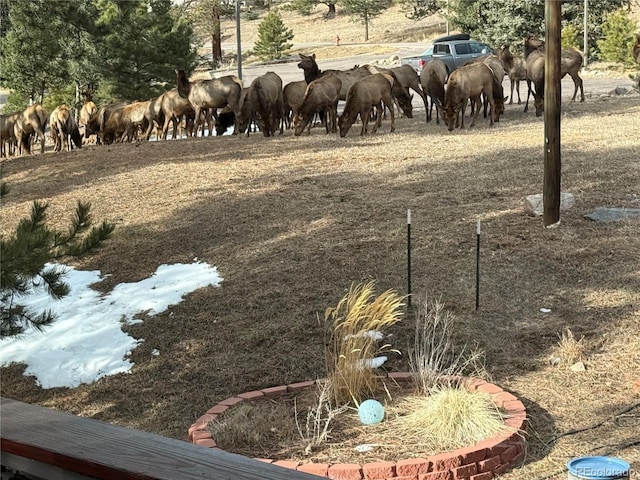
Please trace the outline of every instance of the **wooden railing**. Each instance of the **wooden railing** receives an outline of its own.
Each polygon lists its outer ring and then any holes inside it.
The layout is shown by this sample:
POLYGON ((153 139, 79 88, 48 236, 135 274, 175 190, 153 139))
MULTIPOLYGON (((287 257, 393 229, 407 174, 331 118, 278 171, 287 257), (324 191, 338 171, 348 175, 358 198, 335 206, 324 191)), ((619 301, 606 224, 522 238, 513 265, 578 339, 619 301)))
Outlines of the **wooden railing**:
POLYGON ((201 447, 185 442, 77 416, 0 397, 0 464, 25 474, 52 480, 62 479, 145 480, 314 480, 321 478, 216 449, 201 447))

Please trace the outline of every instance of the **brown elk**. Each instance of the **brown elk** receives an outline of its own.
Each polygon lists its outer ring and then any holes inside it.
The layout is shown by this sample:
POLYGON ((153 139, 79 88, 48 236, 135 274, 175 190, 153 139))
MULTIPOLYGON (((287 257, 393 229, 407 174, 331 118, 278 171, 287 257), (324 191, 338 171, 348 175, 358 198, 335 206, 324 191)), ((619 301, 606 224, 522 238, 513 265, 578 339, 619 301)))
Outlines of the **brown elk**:
POLYGON ((308 125, 308 133, 310 133, 311 122, 316 114, 322 113, 325 123, 326 133, 335 133, 337 130, 337 107, 339 99, 339 93, 341 89, 341 80, 335 75, 325 75, 313 81, 307 86, 303 100, 298 112, 294 119, 294 135, 299 136, 308 125))
POLYGON ((48 120, 48 113, 41 105, 37 104, 28 107, 17 117, 14 126, 14 134, 18 143, 19 155, 25 151, 30 154, 31 152, 30 145, 32 135, 37 134, 41 142, 41 153, 44 153, 45 147, 45 130, 48 120))
MULTIPOLYGON (((584 103, 584 96, 583 81, 579 75, 579 71, 582 66, 583 60, 582 54, 576 48, 570 48, 561 50, 561 68, 560 77, 562 78, 568 74, 572 79, 574 83, 574 91, 571 102, 575 101, 579 88, 581 96, 580 101, 584 103)), ((527 62, 532 53, 536 51, 540 53, 544 59, 544 50, 545 42, 531 35, 524 40, 525 50, 525 59, 527 62)), ((544 92, 544 81, 542 83, 542 91, 539 95, 543 100, 544 92)), ((544 80, 544 61, 542 63, 542 77, 544 80)), ((530 67, 527 63, 527 75, 529 76, 530 67)), ((540 71, 533 72, 540 77, 540 71)), ((536 107, 536 113, 538 116, 538 110, 536 107)), ((531 80, 527 80, 529 85, 531 80)), ((542 109, 544 102, 542 99, 542 109)), ((538 56, 536 54, 534 61, 538 56)), ((531 65, 532 69, 535 66, 531 65)), ((536 69, 539 70, 539 65, 536 69)))
MULTIPOLYGON (((481 62, 466 65, 455 70, 451 74, 448 81, 445 97, 445 102, 443 107, 444 113, 444 118, 450 132, 453 130, 461 113, 460 128, 464 128, 464 113, 469 99, 479 99, 482 94, 486 94, 490 107, 490 125, 494 124, 495 104, 493 89, 495 78, 493 73, 487 65, 481 62)), ((480 109, 477 108, 473 117, 470 127, 474 126, 480 109)))
MULTIPOLYGON (((241 106, 241 117, 238 123, 237 129, 237 133, 244 133, 250 128, 251 112, 251 103, 246 99, 250 89, 246 87, 242 89, 240 101, 241 106)), ((219 114, 215 124, 216 134, 217 136, 221 136, 232 126, 236 125, 235 115, 229 107, 225 107, 219 114)))
POLYGON ((524 110, 524 112, 528 112, 528 107, 530 95, 534 95, 534 103, 536 111, 536 116, 542 116, 544 105, 544 78, 545 60, 543 51, 541 50, 543 43, 535 37, 529 36, 525 41, 525 58, 527 77, 527 87, 528 85, 527 99, 524 110), (532 83, 534 88, 532 90, 532 83))
POLYGON ((433 106, 436 105, 436 123, 439 124, 439 110, 438 105, 444 105, 445 97, 445 86, 447 78, 447 69, 445 63, 439 59, 431 59, 425 63, 420 76, 420 83, 427 97, 430 97, 430 104, 426 111, 426 121, 431 122, 433 106))
MULTIPOLYGON (((170 123, 173 127, 172 134, 172 138, 177 138, 179 128, 182 123, 182 119, 195 119, 195 112, 189 100, 180 96, 178 90, 174 88, 164 93, 154 101, 152 99, 147 112, 147 120, 149 122, 156 109, 155 120, 161 128, 160 138, 164 140, 167 138, 168 131, 170 123)), ((147 125, 147 135, 149 135, 153 126, 147 125)), ((189 134, 189 129, 186 133, 189 134)))
POLYGON ((291 128, 293 119, 295 118, 304 99, 305 92, 308 84, 304 79, 300 81, 294 81, 287 84, 283 89, 283 119, 286 128, 291 128))
POLYGON ((305 81, 309 83, 322 75, 330 74, 335 74, 341 80, 342 84, 340 95, 340 100, 344 101, 351 86, 357 81, 371 74, 370 70, 366 67, 355 66, 348 70, 329 70, 321 71, 319 68, 315 59, 315 54, 309 55, 299 54, 301 59, 297 67, 303 70, 305 81))
POLYGON ((391 76, 394 80, 392 90, 392 95, 394 99, 394 103, 398 106, 398 110, 404 114, 408 118, 413 118, 413 107, 412 103, 413 95, 410 95, 408 87, 403 87, 392 69, 386 69, 371 65, 366 65, 362 67, 365 68, 372 74, 379 73, 383 73, 391 76))
POLYGON ((52 112, 49 118, 50 137, 54 143, 54 151, 57 152, 64 150, 71 150, 74 143, 77 148, 82 148, 82 137, 72 111, 68 106, 63 104, 55 108, 52 112))
MULTIPOLYGON (((84 137, 89 140, 90 134, 87 125, 91 122, 92 118, 96 116, 98 112, 98 109, 94 102, 88 99, 81 108, 79 115, 78 126, 83 127, 84 131, 84 137)), ((98 138, 96 135, 96 143, 98 142, 98 138)))
POLYGON ((23 113, 20 111, 0 115, 0 158, 7 157, 14 154, 14 152, 17 146, 17 140, 15 136, 14 126, 18 117, 23 113))
MULTIPOLYGON (((242 88, 242 81, 234 75, 230 75, 219 78, 209 79, 210 80, 189 81, 184 70, 176 70, 177 80, 177 90, 180 96, 189 100, 195 112, 195 131, 197 131, 201 121, 201 113, 204 108, 211 108, 214 119, 217 119, 217 108, 222 108, 228 105, 234 112, 237 121, 240 114, 240 96, 242 88)), ((209 131, 211 136, 213 131, 209 131)))
POLYGON ((126 102, 119 102, 106 105, 100 107, 95 115, 91 116, 85 127, 85 137, 87 138, 95 134, 97 137, 97 143, 103 143, 105 127, 112 113, 120 110, 129 103, 126 102))
POLYGON ((136 102, 122 106, 113 110, 106 120, 102 134, 102 142, 109 145, 115 141, 131 141, 135 138, 137 138, 138 130, 141 129, 145 132, 147 127, 145 115, 149 105, 149 100, 142 102, 136 102))
POLYGON ((526 71, 526 64, 524 58, 513 54, 510 50, 510 45, 506 42, 498 49, 497 54, 501 61, 506 73, 510 80, 510 89, 509 104, 513 104, 513 92, 515 87, 518 97, 518 104, 521 104, 520 89, 520 81, 526 81, 527 76, 526 71))
POLYGON ((348 92, 344 109, 342 114, 339 119, 339 128, 341 137, 345 137, 351 127, 359 115, 361 119, 362 123, 361 135, 367 134, 368 124, 371 112, 374 107, 377 109, 377 115, 376 122, 372 130, 374 134, 381 125, 383 108, 387 108, 390 110, 391 122, 390 132, 395 131, 395 121, 393 107, 392 86, 394 79, 391 75, 377 73, 358 80, 351 87, 348 92))
MULTIPOLYGON (((250 85, 247 95, 244 100, 240 105, 241 112, 245 102, 249 102, 250 108, 250 117, 249 122, 254 122, 266 138, 273 136, 279 127, 282 134, 283 97, 282 88, 282 80, 279 75, 273 72, 268 72, 255 78, 250 85)), ((240 124, 247 120, 241 116, 240 124)), ((249 130, 245 133, 249 136, 249 130)))

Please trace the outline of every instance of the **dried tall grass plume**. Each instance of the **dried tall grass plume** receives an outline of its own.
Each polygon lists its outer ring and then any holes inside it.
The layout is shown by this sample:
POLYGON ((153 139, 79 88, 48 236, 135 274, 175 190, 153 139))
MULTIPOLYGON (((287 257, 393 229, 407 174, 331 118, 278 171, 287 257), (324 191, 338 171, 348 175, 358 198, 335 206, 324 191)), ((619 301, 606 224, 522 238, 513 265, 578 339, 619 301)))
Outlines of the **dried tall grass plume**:
POLYGON ((346 405, 336 408, 331 403, 330 394, 331 390, 330 386, 330 382, 326 381, 319 384, 315 403, 307 410, 304 426, 300 423, 297 402, 294 406, 296 423, 297 429, 304 444, 304 455, 311 455, 314 450, 325 443, 330 436, 332 422, 337 416, 346 412, 348 408, 346 405))
POLYGON ((413 349, 409 350, 409 365, 414 376, 418 390, 423 395, 428 396, 433 389, 443 384, 456 384, 462 376, 472 376, 482 378, 488 378, 484 363, 484 352, 477 349, 469 349, 465 346, 457 353, 453 342, 454 316, 450 311, 446 311, 443 304, 439 299, 430 303, 426 296, 417 309, 416 324, 413 349))
POLYGON ((327 309, 325 316, 326 331, 329 337, 325 344, 325 361, 333 405, 342 405, 351 403, 358 406, 363 399, 374 396, 378 380, 374 370, 387 360, 382 354, 389 352, 400 352, 391 349, 391 345, 385 344, 380 346, 377 342, 384 338, 384 330, 400 321, 402 314, 403 298, 391 289, 374 298, 374 281, 363 285, 351 286, 349 291, 334 308, 327 309))
POLYGON ((584 362, 586 358, 586 346, 584 342, 584 336, 577 340, 572 331, 567 327, 565 327, 560 334, 558 334, 559 339, 555 353, 555 357, 552 361, 552 363, 572 366, 579 362, 584 362))

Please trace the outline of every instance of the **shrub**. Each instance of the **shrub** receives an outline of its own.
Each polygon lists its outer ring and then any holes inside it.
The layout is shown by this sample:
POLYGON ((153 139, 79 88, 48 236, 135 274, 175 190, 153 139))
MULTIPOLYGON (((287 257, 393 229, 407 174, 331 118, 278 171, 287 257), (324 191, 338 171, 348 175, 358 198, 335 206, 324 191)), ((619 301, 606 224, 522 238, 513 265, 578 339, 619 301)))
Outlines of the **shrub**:
POLYGON ((608 14, 602 26, 603 38, 597 42, 598 47, 601 53, 601 58, 604 60, 626 64, 633 64, 632 50, 635 38, 634 34, 636 27, 635 23, 629 17, 628 13, 624 9, 620 9, 608 14))
POLYGON ((561 45, 563 49, 572 47, 579 48, 581 43, 580 33, 577 28, 573 25, 568 25, 562 29, 561 36, 561 45))

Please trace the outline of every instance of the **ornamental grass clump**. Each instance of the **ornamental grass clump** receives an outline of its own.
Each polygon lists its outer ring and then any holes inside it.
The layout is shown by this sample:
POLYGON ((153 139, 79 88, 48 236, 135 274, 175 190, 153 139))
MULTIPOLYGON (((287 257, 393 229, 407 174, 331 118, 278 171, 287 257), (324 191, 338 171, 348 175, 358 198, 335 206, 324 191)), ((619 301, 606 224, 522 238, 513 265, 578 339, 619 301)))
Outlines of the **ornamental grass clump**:
POLYGON ((437 300, 430 303, 426 297, 419 306, 416 317, 416 324, 413 348, 409 349, 409 365, 415 379, 418 391, 423 395, 430 395, 432 389, 444 384, 454 385, 458 383, 462 376, 486 377, 484 366, 484 353, 478 350, 462 347, 457 352, 453 341, 454 321, 455 317, 452 313, 444 309, 444 304, 437 300))
POLYGON ((381 354, 392 351, 388 343, 381 346, 377 343, 384 338, 384 330, 401 320, 402 298, 391 289, 374 298, 374 283, 370 282, 364 285, 352 286, 349 291, 334 308, 328 308, 324 316, 329 338, 326 342, 325 357, 328 383, 334 405, 343 405, 351 403, 358 406, 363 399, 372 398, 375 394, 378 379, 374 370, 382 364, 387 358, 381 354))
POLYGON ((397 435, 402 435, 404 444, 422 445, 426 448, 441 451, 451 450, 471 445, 497 434, 506 428, 501 414, 488 393, 477 391, 470 391, 462 386, 433 387, 429 396, 413 396, 402 399, 394 409, 401 412, 394 427, 397 435))

